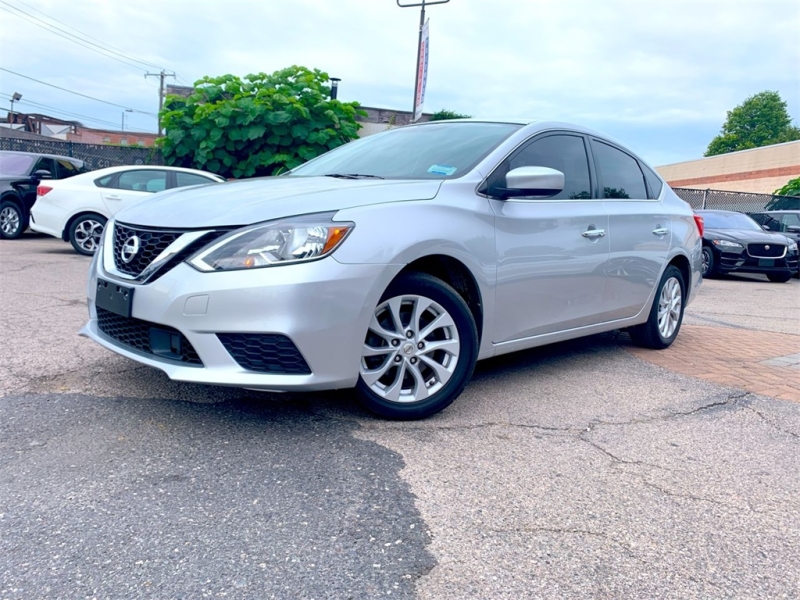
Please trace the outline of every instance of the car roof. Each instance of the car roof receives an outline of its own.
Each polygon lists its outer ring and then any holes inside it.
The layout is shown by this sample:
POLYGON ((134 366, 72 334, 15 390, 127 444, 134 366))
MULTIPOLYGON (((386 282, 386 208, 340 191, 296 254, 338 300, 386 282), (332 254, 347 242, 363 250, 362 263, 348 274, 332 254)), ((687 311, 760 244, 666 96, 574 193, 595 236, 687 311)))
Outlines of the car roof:
POLYGON ((64 155, 51 154, 47 153, 43 153, 20 151, 0 150, 0 154, 6 154, 23 155, 33 157, 42 157, 58 159, 65 159, 83 164, 85 161, 77 158, 64 155))
POLYGON ((769 210, 753 211, 752 214, 784 214, 788 213, 789 214, 800 213, 800 209, 781 209, 779 210, 769 210))
POLYGON ((107 167, 90 171, 82 175, 96 179, 104 176, 122 172, 140 170, 148 170, 155 169, 159 170, 186 173, 217 177, 224 180, 223 177, 212 172, 188 168, 167 166, 163 165, 151 165, 143 164, 141 165, 126 165, 107 167))

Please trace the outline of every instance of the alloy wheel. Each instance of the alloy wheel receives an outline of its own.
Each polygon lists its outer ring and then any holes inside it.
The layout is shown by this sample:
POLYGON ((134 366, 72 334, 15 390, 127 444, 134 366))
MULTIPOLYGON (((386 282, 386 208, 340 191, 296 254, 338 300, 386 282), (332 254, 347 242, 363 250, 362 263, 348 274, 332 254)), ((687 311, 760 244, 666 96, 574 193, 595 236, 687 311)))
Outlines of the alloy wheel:
POLYGON ((665 339, 670 338, 678 327, 680 321, 682 304, 682 291, 680 282, 674 277, 670 277, 664 284, 661 291, 658 307, 658 327, 660 335, 665 339))
POLYGON ((18 211, 8 205, 7 207, 0 211, 0 231, 7 236, 12 236, 16 233, 20 226, 20 216, 18 211))
POLYGON ((409 403, 424 400, 442 389, 452 377, 458 363, 461 345, 455 320, 440 304, 426 297, 417 295, 403 295, 388 299, 377 307, 371 320, 362 352, 360 371, 362 381, 376 394, 390 402, 409 403))
POLYGON ((92 219, 86 219, 79 222, 74 229, 74 236, 76 244, 82 249, 89 253, 93 253, 97 250, 104 228, 104 224, 92 219))

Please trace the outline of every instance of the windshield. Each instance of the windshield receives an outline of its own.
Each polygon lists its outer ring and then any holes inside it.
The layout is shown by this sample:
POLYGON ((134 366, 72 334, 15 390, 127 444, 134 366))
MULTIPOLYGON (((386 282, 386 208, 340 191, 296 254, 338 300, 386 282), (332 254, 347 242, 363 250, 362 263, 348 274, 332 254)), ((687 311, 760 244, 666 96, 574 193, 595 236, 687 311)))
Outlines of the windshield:
POLYGON ((0 175, 25 176, 29 175, 34 159, 35 158, 24 154, 19 154, 0 152, 0 175))
POLYGON ((395 129, 354 141, 338 148, 294 169, 288 176, 319 176, 328 175, 369 176, 396 179, 445 179, 458 177, 467 172, 501 142, 522 126, 514 124, 475 122, 448 123, 444 122, 395 129))
POLYGON ((701 214, 704 220, 704 225, 706 229, 729 229, 752 230, 763 230, 755 221, 745 214, 732 212, 728 213, 702 212, 701 214))

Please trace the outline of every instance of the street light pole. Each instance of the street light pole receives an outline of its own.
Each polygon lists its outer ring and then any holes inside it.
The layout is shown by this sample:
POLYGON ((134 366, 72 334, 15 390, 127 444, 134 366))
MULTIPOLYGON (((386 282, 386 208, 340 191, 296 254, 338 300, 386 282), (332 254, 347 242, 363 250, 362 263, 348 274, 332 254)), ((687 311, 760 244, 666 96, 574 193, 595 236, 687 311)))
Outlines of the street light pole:
POLYGON ((134 112, 133 109, 124 109, 126 110, 122 112, 121 131, 124 132, 125 130, 125 113, 128 112, 134 112))
POLYGON ((422 35, 425 21, 425 6, 448 3, 451 0, 423 0, 417 3, 401 3, 401 0, 396 0, 397 5, 402 8, 417 7, 421 7, 420 16, 420 21, 418 33, 417 52, 417 58, 415 66, 415 86, 411 114, 411 121, 413 124, 415 115, 417 96, 419 92, 419 87, 421 84, 419 76, 419 65, 421 54, 422 35))
POLYGON ((17 101, 21 100, 22 96, 19 92, 14 92, 11 98, 10 105, 11 103, 11 110, 8 119, 10 124, 11 115, 14 113, 14 102, 17 101))

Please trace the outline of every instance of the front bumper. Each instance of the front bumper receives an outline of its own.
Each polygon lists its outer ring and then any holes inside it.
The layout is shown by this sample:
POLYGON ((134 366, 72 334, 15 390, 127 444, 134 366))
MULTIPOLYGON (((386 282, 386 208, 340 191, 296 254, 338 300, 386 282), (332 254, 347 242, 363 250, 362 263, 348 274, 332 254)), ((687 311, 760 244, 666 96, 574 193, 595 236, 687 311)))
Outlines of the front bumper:
POLYGON ((134 285, 129 281, 116 279, 102 269, 102 249, 93 259, 87 289, 90 319, 80 333, 120 355, 164 371, 172 380, 276 391, 305 391, 353 387, 357 382, 361 353, 368 324, 385 288, 403 265, 344 265, 330 257, 313 262, 236 272, 202 273, 183 263, 146 285, 134 285), (189 365, 136 351, 103 333, 99 328, 95 298, 98 277, 134 288, 131 317, 176 329, 187 338, 203 365, 189 365), (242 367, 226 349, 219 337, 220 333, 263 333, 284 335, 292 341, 310 368, 311 374, 282 374, 255 372, 242 367))
POLYGON ((719 252, 718 256, 719 258, 717 268, 724 273, 734 273, 734 272, 767 274, 774 273, 798 272, 798 252, 787 253, 784 257, 778 258, 758 258, 750 256, 744 249, 740 252, 719 252))

